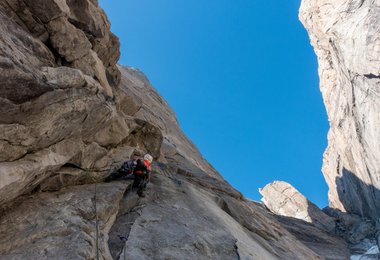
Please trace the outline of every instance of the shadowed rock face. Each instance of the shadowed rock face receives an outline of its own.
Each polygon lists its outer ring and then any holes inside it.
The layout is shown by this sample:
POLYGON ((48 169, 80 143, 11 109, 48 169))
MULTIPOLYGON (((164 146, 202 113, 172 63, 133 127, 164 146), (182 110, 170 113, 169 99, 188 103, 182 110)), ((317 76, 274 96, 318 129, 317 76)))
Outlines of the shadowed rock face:
POLYGON ((318 0, 303 0, 300 10, 300 18, 309 33, 312 44, 318 57, 320 81, 320 87, 326 107, 330 124, 330 129, 328 135, 328 146, 324 154, 323 171, 326 180, 329 186, 329 196, 330 206, 351 213, 355 213, 367 218, 376 219, 380 213, 380 192, 380 135, 380 40, 379 36, 380 26, 380 1, 318 0), (346 190, 347 186, 353 189, 346 190), (350 178, 351 174, 356 178, 350 178))

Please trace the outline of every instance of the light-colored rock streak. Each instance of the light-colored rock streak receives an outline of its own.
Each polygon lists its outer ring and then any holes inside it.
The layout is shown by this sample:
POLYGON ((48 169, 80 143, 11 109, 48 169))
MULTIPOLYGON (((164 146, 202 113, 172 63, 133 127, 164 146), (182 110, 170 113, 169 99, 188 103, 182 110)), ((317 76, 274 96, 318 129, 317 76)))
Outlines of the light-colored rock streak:
POLYGON ((329 187, 329 199, 331 207, 374 219, 380 215, 380 98, 380 0, 369 1, 357 0, 303 0, 300 9, 300 18, 309 33, 311 42, 318 57, 320 82, 320 86, 327 112, 330 125, 328 136, 328 146, 325 152, 323 162, 323 172, 329 187))

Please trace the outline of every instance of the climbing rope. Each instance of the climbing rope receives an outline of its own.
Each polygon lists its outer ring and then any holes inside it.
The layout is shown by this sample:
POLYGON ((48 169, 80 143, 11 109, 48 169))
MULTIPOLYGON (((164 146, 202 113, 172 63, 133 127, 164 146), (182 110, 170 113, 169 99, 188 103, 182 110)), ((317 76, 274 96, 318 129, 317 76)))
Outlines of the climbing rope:
POLYGON ((99 260, 99 227, 98 222, 97 205, 97 188, 96 181, 94 187, 95 187, 94 194, 94 202, 95 218, 96 236, 96 259, 99 260))
MULTIPOLYGON (((128 239, 129 235, 125 236, 118 235, 118 236, 121 241, 126 241, 124 242, 123 253, 123 259, 126 260, 126 243, 128 239)), ((133 225, 133 222, 132 223, 133 225)))

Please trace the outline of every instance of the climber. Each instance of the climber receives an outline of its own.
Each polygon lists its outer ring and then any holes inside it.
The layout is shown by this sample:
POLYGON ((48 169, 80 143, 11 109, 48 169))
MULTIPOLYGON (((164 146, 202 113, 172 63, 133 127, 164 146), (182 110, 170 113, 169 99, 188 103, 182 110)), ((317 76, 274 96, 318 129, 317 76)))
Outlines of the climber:
POLYGON ((141 197, 145 197, 144 192, 145 189, 150 179, 150 173, 152 169, 151 166, 152 160, 153 162, 153 158, 150 154, 145 154, 143 159, 139 159, 136 161, 136 165, 133 171, 133 174, 135 178, 134 181, 132 188, 133 189, 137 188, 137 194, 141 197))
POLYGON ((109 182, 116 179, 131 179, 133 176, 134 182, 132 188, 133 189, 137 188, 137 193, 140 197, 144 197, 143 193, 149 181, 151 169, 151 164, 153 160, 153 156, 146 154, 143 159, 131 159, 127 161, 116 171, 110 174, 105 180, 105 182, 109 182))

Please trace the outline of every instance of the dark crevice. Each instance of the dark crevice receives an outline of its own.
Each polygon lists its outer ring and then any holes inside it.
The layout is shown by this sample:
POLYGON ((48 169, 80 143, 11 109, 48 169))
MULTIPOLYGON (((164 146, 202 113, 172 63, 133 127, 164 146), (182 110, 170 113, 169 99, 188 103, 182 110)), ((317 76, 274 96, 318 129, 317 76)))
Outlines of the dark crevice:
POLYGON ((376 75, 372 73, 368 74, 364 74, 364 77, 371 79, 380 79, 380 74, 378 75, 376 75))
POLYGON ((64 167, 68 168, 72 168, 79 169, 85 171, 86 171, 86 170, 80 167, 79 166, 72 163, 67 163, 63 165, 62 168, 64 167))
POLYGON ((237 259, 240 260, 241 258, 239 252, 238 246, 237 243, 239 241, 236 241, 234 245, 234 248, 237 255, 237 259))
POLYGON ((53 55, 55 59, 55 61, 58 66, 62 66, 63 63, 67 63, 67 61, 62 57, 60 55, 57 50, 53 47, 49 36, 49 39, 45 42, 45 46, 50 50, 53 55))
POLYGON ((109 232, 109 238, 108 243, 109 249, 113 259, 119 259, 125 249, 126 242, 128 241, 131 229, 137 219, 141 215, 140 211, 144 207, 140 205, 139 197, 131 193, 131 185, 126 190, 126 191, 123 197, 120 201, 119 207, 119 211, 115 221, 112 227, 109 232))
POLYGON ((233 215, 227 203, 226 202, 223 198, 219 198, 217 202, 218 206, 225 212, 232 217, 233 217, 233 215))
POLYGON ((363 5, 365 1, 363 0, 357 1, 353 1, 351 0, 348 5, 347 12, 348 13, 352 13, 361 8, 363 5))

